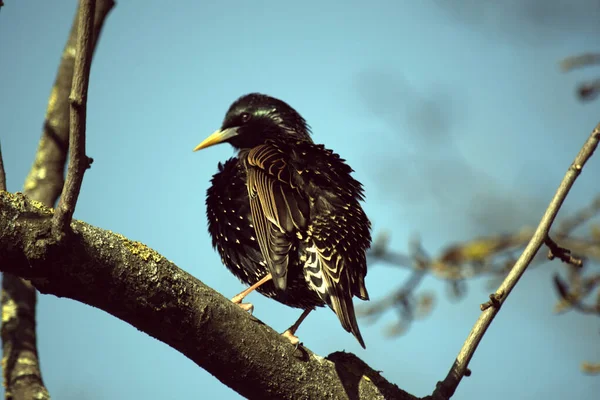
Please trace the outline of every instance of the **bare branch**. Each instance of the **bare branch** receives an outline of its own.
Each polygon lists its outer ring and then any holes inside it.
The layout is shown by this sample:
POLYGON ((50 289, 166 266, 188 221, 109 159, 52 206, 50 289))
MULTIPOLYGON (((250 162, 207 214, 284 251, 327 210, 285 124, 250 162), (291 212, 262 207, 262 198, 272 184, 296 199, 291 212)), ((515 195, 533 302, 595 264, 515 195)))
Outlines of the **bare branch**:
POLYGON ((563 262, 571 265, 577 267, 583 267, 583 260, 580 258, 572 256, 571 251, 568 249, 560 246, 548 235, 543 243, 549 248, 548 256, 547 256, 549 260, 553 260, 556 256, 563 262))
POLYGON ((3 348, 3 381, 7 399, 18 400, 32 399, 49 400, 50 396, 42 379, 37 348, 37 340, 35 326, 36 292, 30 282, 12 274, 5 273, 2 278, 2 286, 3 290, 1 302, 3 320, 1 333, 3 348))
POLYGON ((323 359, 302 346, 297 349, 279 334, 153 250, 138 242, 131 241, 120 235, 73 220, 72 233, 56 244, 47 244, 54 211, 21 195, 0 192, 0 213, 7 217, 0 219, 0 269, 30 280, 40 292, 73 299, 106 311, 176 349, 244 397, 267 399, 331 398, 368 399, 416 399, 386 380, 354 355, 347 353, 335 353, 323 359))
POLYGON ((402 334, 413 320, 430 312, 433 301, 433 297, 429 295, 421 295, 419 299, 415 294, 418 287, 426 276, 431 262, 430 258, 423 248, 420 241, 416 238, 410 242, 410 255, 392 254, 387 249, 388 236, 383 235, 377 240, 375 248, 369 255, 375 260, 381 260, 396 265, 404 266, 412 265, 412 271, 401 287, 383 298, 358 308, 358 314, 363 317, 370 317, 370 322, 374 322, 388 309, 393 308, 397 310, 399 317, 399 321, 388 328, 387 332, 388 336, 396 336, 402 334))
POLYGON ((81 0, 78 15, 77 46, 76 50, 72 89, 69 98, 71 107, 70 118, 69 153, 70 157, 66 180, 56 212, 54 216, 53 231, 56 236, 67 232, 73 215, 85 171, 89 166, 89 162, 85 153, 85 140, 87 101, 89 78, 93 52, 93 25, 96 0, 81 0))
POLYGON ((582 55, 568 57, 560 61, 560 68, 565 72, 567 72, 577 68, 585 67, 596 64, 600 64, 600 54, 593 53, 580 54, 582 55))
MULTIPOLYGON (((78 16, 77 12, 66 44, 48 102, 43 131, 32 167, 25 181, 24 190, 28 196, 49 206, 54 206, 63 188, 65 167, 68 149, 70 112, 69 97, 72 87, 77 38, 78 16)), ((94 21, 94 46, 96 46, 107 16, 114 6, 114 0, 98 0, 94 21)))
MULTIPOLYGON (((41 400, 49 398, 48 392, 44 386, 38 360, 36 329, 36 308, 37 294, 35 288, 27 281, 8 273, 3 274, 1 300, 3 317, 1 334, 3 347, 3 378, 6 396, 15 400, 36 398, 41 400)), ((74 51, 77 35, 77 12, 62 57, 48 103, 45 121, 35 160, 25 182, 25 195, 50 207, 54 205, 63 187, 63 174, 67 153, 70 108, 68 101, 73 79, 74 51)), ((94 49, 99 38, 105 19, 114 5, 114 0, 98 0, 94 21, 94 49)))
MULTIPOLYGON (((422 271, 447 282, 449 295, 456 298, 466 294, 466 280, 483 276, 491 276, 486 286, 497 287, 510 271, 517 258, 534 234, 534 228, 524 227, 512 233, 478 237, 465 241, 450 244, 432 259, 421 248, 421 244, 412 240, 409 254, 402 254, 389 249, 389 235, 385 232, 377 236, 369 254, 370 267, 379 262, 415 271, 422 271)), ((600 195, 593 198, 589 205, 568 216, 563 218, 553 235, 565 246, 564 251, 571 251, 579 256, 565 259, 577 265, 582 261, 579 257, 600 262, 600 232, 589 237, 572 236, 572 231, 593 219, 600 211, 600 195)), ((408 323, 413 322, 411 315, 427 315, 422 311, 433 305, 433 295, 421 295, 421 301, 415 302, 412 294, 406 298, 410 301, 399 301, 406 292, 400 287, 379 300, 372 300, 370 304, 361 306, 358 310, 362 317, 366 317, 368 322, 375 322, 383 313, 395 308, 400 320, 392 326, 392 332, 396 335, 407 331, 408 323), (421 305, 425 306, 421 311, 416 308, 421 305)), ((555 312, 562 312, 570 308, 588 314, 592 312, 600 314, 600 306, 583 304, 584 297, 593 294, 595 286, 585 291, 577 290, 585 282, 596 282, 591 278, 582 277, 583 270, 578 268, 569 270, 569 282, 565 282, 569 295, 568 299, 561 295, 561 300, 555 305, 555 312)), ((538 253, 528 268, 543 264, 548 258, 538 253)), ((486 302, 482 306, 486 309, 492 303, 486 302)))
POLYGON ((468 364, 487 329, 499 311, 502 305, 548 236, 549 231, 554 220, 567 195, 588 159, 592 156, 600 140, 600 123, 594 129, 568 170, 529 243, 506 278, 500 286, 493 297, 492 306, 485 309, 474 326, 458 355, 447 376, 443 382, 439 382, 431 397, 438 399, 448 399, 452 396, 466 372, 468 364))

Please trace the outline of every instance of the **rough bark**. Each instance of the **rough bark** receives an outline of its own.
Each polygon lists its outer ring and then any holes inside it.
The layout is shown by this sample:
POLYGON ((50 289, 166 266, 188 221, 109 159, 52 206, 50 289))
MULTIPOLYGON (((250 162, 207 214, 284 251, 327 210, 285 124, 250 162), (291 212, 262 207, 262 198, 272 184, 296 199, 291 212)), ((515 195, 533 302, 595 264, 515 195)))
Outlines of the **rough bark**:
MULTIPOLYGON (((36 332, 36 307, 37 295, 35 289, 29 282, 10 274, 4 274, 2 280, 2 328, 1 332, 3 349, 3 381, 6 399, 49 399, 50 397, 44 385, 39 365, 36 332)), ((68 147, 70 111, 69 100, 72 85, 77 34, 77 11, 71 31, 63 52, 56 79, 52 88, 49 100, 42 134, 34 162, 24 185, 24 192, 31 198, 49 206, 54 205, 62 191, 64 180, 63 176, 68 147)), ((95 48, 107 15, 115 4, 113 0, 98 0, 94 18, 92 49, 95 48)))
POLYGON ((211 373, 223 383, 247 398, 276 399, 338 398, 361 399, 416 399, 387 381, 353 354, 336 352, 325 358, 319 357, 303 347, 296 348, 272 329, 234 305, 230 301, 143 244, 78 221, 72 223, 72 234, 59 242, 54 241, 51 234, 53 210, 22 195, 0 192, 0 269, 29 280, 39 292, 73 299, 106 311, 174 348, 211 373))

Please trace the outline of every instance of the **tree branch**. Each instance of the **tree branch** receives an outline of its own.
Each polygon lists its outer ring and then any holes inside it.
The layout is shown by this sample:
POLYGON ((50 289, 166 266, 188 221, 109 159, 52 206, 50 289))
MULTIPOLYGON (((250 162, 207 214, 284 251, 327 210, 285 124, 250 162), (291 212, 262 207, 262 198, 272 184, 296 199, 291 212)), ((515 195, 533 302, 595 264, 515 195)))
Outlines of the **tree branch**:
MULTIPOLYGON (((410 244, 411 252, 404 254, 388 249, 389 237, 385 232, 378 234, 369 253, 369 266, 373 267, 377 262, 407 269, 413 273, 425 273, 446 282, 451 296, 456 297, 464 296, 466 289, 466 280, 486 275, 491 277, 486 286, 497 286, 506 276, 516 261, 516 256, 521 253, 534 234, 535 228, 526 226, 512 233, 476 237, 466 241, 449 244, 434 257, 429 257, 424 250, 417 251, 421 246, 418 242, 410 244)), ((600 195, 596 195, 589 205, 562 219, 558 227, 554 229, 553 237, 557 238, 563 247, 556 248, 558 254, 571 263, 567 266, 581 266, 582 260, 600 262, 600 234, 595 234, 593 228, 590 236, 575 237, 571 234, 574 230, 593 219, 600 211, 600 195)), ((373 300, 367 305, 361 305, 357 310, 361 316, 373 322, 390 309, 396 310, 400 320, 392 324, 390 330, 394 335, 406 332, 409 323, 413 322, 411 316, 417 314, 420 318, 429 311, 433 302, 433 296, 426 294, 417 298, 411 293, 407 293, 404 287, 400 287, 379 300, 373 300)), ((561 298, 555 306, 555 312, 562 312, 571 309, 589 314, 592 310, 600 316, 600 305, 582 303, 585 296, 591 297, 595 289, 592 284, 600 289, 600 283, 591 278, 583 278, 583 268, 568 268, 569 282, 563 281, 567 298, 559 291, 561 298), (577 290, 583 285, 589 282, 585 290, 577 290)), ((541 265, 549 259, 542 254, 538 254, 527 269, 531 269, 535 263, 541 265)), ((412 286, 412 292, 416 290, 418 286, 412 286)))
MULTIPOLYGON (((5 272, 2 279, 2 290, 1 299, 3 320, 1 332, 3 349, 3 376, 6 398, 18 399, 48 399, 49 395, 42 380, 37 349, 36 324, 36 306, 37 296, 35 288, 27 281, 5 272)), ((69 117, 70 111, 68 99, 73 79, 74 60, 77 31, 77 11, 62 57, 48 103, 43 131, 38 147, 35 160, 25 182, 25 194, 49 207, 54 205, 63 187, 63 174, 67 153, 67 142, 69 134, 69 117)), ((107 15, 114 6, 114 0, 98 0, 94 20, 94 36, 93 47, 95 48, 107 15)))
POLYGON ((67 233, 73 215, 85 172, 89 165, 85 150, 86 119, 89 78, 93 52, 93 25, 96 2, 95 0, 80 0, 78 16, 77 43, 72 88, 69 98, 70 108, 69 163, 66 180, 58 206, 54 215, 53 231, 56 236, 67 233))
POLYGON ((544 243, 549 249, 547 257, 550 261, 558 257, 563 263, 569 264, 575 267, 583 267, 583 260, 578 257, 574 257, 569 249, 559 246, 548 234, 544 242, 544 243))
POLYGON ((586 53, 581 55, 567 57, 560 61, 559 65, 561 69, 565 72, 567 72, 577 68, 587 67, 596 64, 600 64, 600 54, 596 53, 586 53))
POLYGON ((388 382, 354 355, 347 353, 335 353, 323 359, 302 347, 297 349, 276 332, 154 251, 142 244, 78 221, 71 222, 72 233, 58 243, 49 240, 53 214, 52 210, 19 194, 0 193, 0 269, 30 280, 40 292, 73 299, 106 311, 176 349, 245 397, 266 399, 333 398, 366 399, 416 399, 388 382))
MULTIPOLYGON (((24 184, 24 191, 28 196, 49 206, 54 205, 63 188, 65 167, 68 149, 69 128, 70 114, 69 95, 71 91, 73 81, 75 57, 75 48, 77 41, 78 12, 76 12, 74 20, 61 60, 48 102, 42 135, 39 143, 34 162, 24 184)), ((94 51, 98 41, 107 16, 115 4, 113 0, 98 0, 94 20, 94 51)))
POLYGON ((490 296, 491 306, 485 309, 474 326, 444 381, 439 383, 431 396, 436 399, 449 399, 454 393, 465 373, 469 362, 485 333, 504 302, 540 248, 546 240, 551 226, 568 193, 585 164, 597 147, 600 140, 600 123, 594 129, 568 170, 529 243, 506 278, 495 293, 490 296))
POLYGON ((368 318, 373 323, 386 311, 391 308, 397 309, 399 320, 388 327, 386 336, 397 336, 403 334, 414 319, 421 317, 430 312, 433 301, 432 296, 424 295, 417 297, 415 293, 418 287, 427 275, 431 259, 422 247, 419 240, 411 240, 411 250, 409 256, 391 253, 386 249, 388 236, 384 234, 377 237, 375 241, 375 245, 369 255, 373 261, 385 261, 395 265, 404 266, 408 263, 412 264, 412 272, 400 287, 381 299, 371 301, 370 304, 362 305, 357 309, 359 316, 368 318))

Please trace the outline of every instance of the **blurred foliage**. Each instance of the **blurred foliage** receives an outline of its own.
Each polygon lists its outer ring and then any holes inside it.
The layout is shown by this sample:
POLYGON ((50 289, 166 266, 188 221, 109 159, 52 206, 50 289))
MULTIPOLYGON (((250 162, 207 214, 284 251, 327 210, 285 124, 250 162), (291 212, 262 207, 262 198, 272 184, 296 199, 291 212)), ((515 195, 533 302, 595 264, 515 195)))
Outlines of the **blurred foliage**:
MULTIPOLYGON (((431 258, 423 248, 419 240, 410 242, 408 254, 398 253, 389 248, 390 237, 387 232, 379 233, 369 254, 370 264, 381 263, 406 268, 410 273, 400 286, 384 297, 358 309, 359 315, 372 323, 389 310, 394 310, 399 319, 383 329, 387 337, 396 337, 405 333, 413 321, 429 316, 435 303, 435 294, 427 292, 418 292, 419 286, 428 274, 447 282, 447 295, 454 300, 465 296, 467 289, 467 280, 482 276, 489 277, 488 285, 490 289, 497 287, 506 276, 533 235, 534 227, 524 227, 517 232, 492 236, 480 236, 464 242, 451 243, 437 255, 431 258)), ((560 300, 553 307, 557 314, 572 310, 600 317, 600 272, 590 270, 589 264, 600 266, 600 224, 592 222, 600 213, 600 194, 589 205, 561 221, 551 232, 552 239, 548 238, 546 243, 549 248, 547 255, 538 253, 530 268, 556 258, 563 261, 564 273, 553 277, 554 284, 560 300), (583 228, 583 236, 572 233, 578 228, 583 228)), ((564 59, 560 64, 561 69, 566 72, 585 67, 600 65, 600 54, 588 53, 564 59)), ((600 79, 581 83, 575 91, 581 102, 595 99, 600 92, 600 79)), ((590 374, 600 374, 600 364, 583 362, 581 367, 584 372, 590 374)))
MULTIPOLYGON (((568 72, 580 68, 600 65, 600 54, 596 53, 588 53, 566 58, 560 62, 560 67, 564 72, 568 72)), ((579 99, 583 101, 590 101, 596 99, 596 98, 600 92, 600 79, 594 79, 596 80, 586 81, 578 85, 576 92, 579 99)))
MULTIPOLYGON (((430 314, 435 303, 435 294, 419 290, 419 286, 428 274, 446 282, 448 296, 453 299, 461 299, 466 293, 468 280, 479 277, 489 277, 488 286, 493 289, 504 279, 533 235, 534 227, 525 227, 516 233, 474 238, 468 241, 450 244, 434 257, 428 256, 418 240, 410 242, 408 254, 398 253, 389 248, 390 235, 386 232, 380 233, 375 239, 369 258, 369 265, 380 263, 405 268, 410 273, 400 286, 382 298, 360 307, 357 312, 369 323, 374 323, 385 313, 391 310, 398 316, 397 320, 384 328, 384 334, 389 337, 396 337, 405 333, 413 321, 426 317, 430 314)), ((563 259, 564 274, 554 276, 554 284, 560 298, 553 308, 557 314, 572 310, 587 314, 600 316, 600 272, 591 270, 589 264, 600 266, 600 225, 592 220, 600 214, 600 194, 589 205, 561 221, 551 233, 553 247, 564 250, 569 257, 563 259), (573 231, 586 225, 583 235, 574 235, 573 231), (576 259, 575 263, 564 262, 570 258, 576 259)), ((550 251, 546 254, 539 252, 529 268, 538 266, 552 258, 562 258, 550 251)), ((592 374, 600 373, 600 365, 584 362, 581 367, 585 372, 592 374)))

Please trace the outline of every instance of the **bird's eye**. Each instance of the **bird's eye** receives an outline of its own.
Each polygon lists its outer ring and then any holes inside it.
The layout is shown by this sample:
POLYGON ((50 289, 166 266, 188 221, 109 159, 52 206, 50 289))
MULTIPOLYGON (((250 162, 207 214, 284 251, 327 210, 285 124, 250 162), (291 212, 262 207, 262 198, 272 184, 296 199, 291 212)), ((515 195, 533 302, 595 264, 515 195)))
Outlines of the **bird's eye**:
POLYGON ((244 123, 248 122, 252 116, 248 113, 245 112, 241 114, 240 119, 241 117, 241 122, 244 123))

